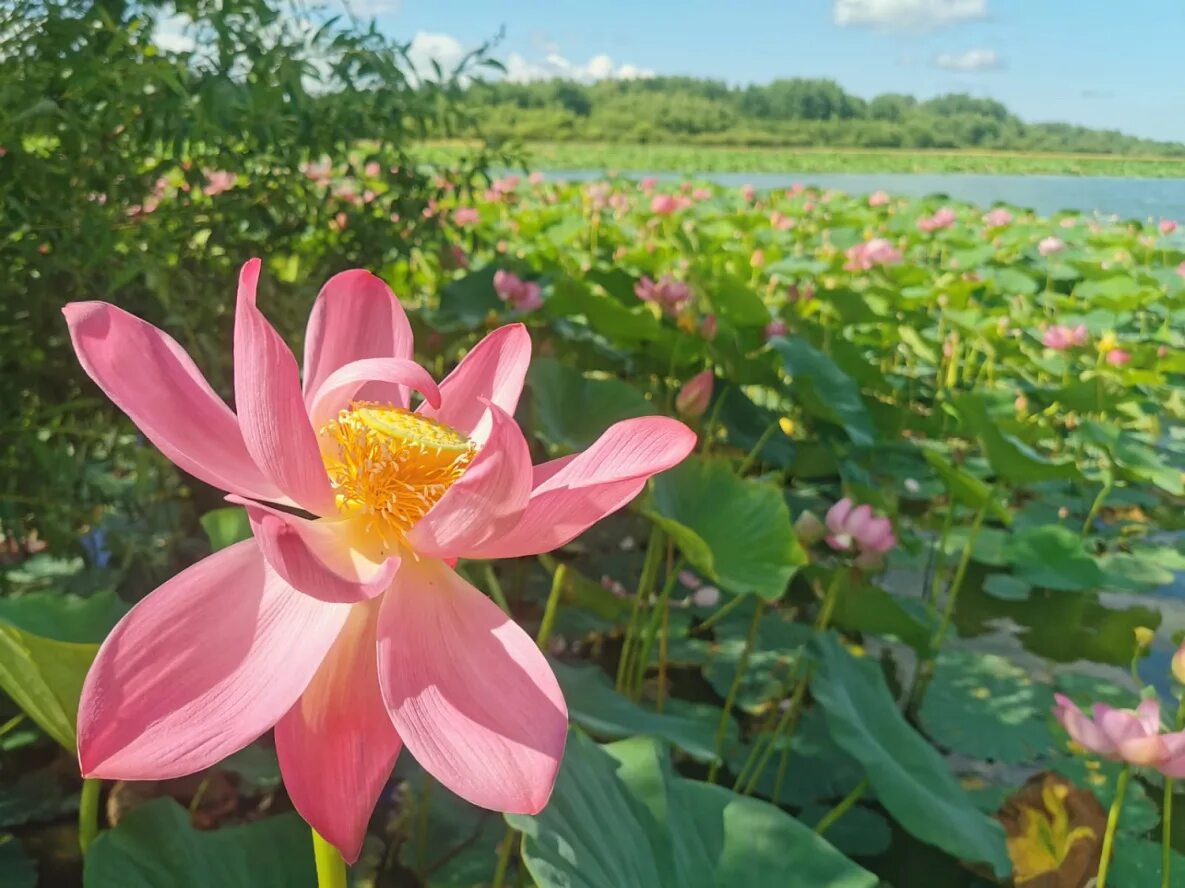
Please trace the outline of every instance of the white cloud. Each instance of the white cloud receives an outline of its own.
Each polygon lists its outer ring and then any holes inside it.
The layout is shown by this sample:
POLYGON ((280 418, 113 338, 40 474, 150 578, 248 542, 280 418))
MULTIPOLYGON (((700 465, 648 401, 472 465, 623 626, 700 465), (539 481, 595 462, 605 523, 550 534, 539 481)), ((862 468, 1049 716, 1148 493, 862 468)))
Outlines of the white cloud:
POLYGON ((448 34, 420 31, 414 35, 407 52, 408 58, 416 74, 424 78, 435 78, 432 62, 437 63, 446 77, 451 73, 466 55, 466 50, 457 39, 448 34))
POLYGON ((947 26, 962 21, 986 18, 988 0, 834 0, 834 20, 838 26, 866 26, 884 29, 929 30, 947 26))
POLYGON ((174 13, 157 19, 152 37, 153 42, 162 49, 168 52, 191 52, 197 47, 194 39, 186 33, 188 28, 193 24, 192 19, 183 14, 174 13))
POLYGON ((574 63, 553 49, 539 61, 532 61, 517 53, 511 53, 505 61, 507 81, 516 82, 561 78, 588 82, 612 79, 620 80, 643 79, 655 76, 655 71, 628 63, 617 65, 608 54, 597 54, 584 63, 574 63))
POLYGON ((992 70, 1002 67, 1002 60, 994 49, 972 49, 959 53, 941 53, 935 59, 935 65, 940 68, 949 70, 969 72, 992 70))

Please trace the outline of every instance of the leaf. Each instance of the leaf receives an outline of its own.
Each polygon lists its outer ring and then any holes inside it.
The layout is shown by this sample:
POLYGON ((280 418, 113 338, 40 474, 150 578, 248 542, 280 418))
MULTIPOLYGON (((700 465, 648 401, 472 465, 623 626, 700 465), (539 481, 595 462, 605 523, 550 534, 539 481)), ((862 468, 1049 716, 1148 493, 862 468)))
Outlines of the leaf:
POLYGON ((995 573, 988 576, 984 582, 983 589, 986 593, 997 599, 1009 601, 1022 601, 1028 599, 1032 591, 1032 585, 1020 578, 1006 573, 995 573))
POLYGON ((915 618, 897 598, 879 587, 866 583, 856 585, 851 582, 844 582, 838 594, 833 620, 836 626, 848 631, 856 631, 895 637, 923 655, 930 650, 934 629, 915 618))
POLYGON ((78 703, 85 676, 98 650, 98 645, 61 642, 25 632, 13 626, 0 625, 0 687, 51 737, 72 753, 76 747, 75 727, 78 703))
POLYGON ((879 801, 908 833, 962 860, 987 863, 1002 878, 1011 871, 1001 825, 979 812, 940 754, 905 721, 888 689, 878 663, 854 659, 832 633, 813 641, 820 663, 810 688, 817 703, 824 709, 833 739, 844 751, 861 762, 879 801))
POLYGON ((170 798, 159 798, 133 809, 115 828, 100 833, 85 857, 84 884, 88 888, 158 888, 164 884, 174 888, 316 888, 316 879, 310 833, 298 816, 289 813, 245 825, 200 832, 192 827, 187 811, 170 798))
POLYGON ((581 449, 594 442, 609 425, 624 419, 654 414, 656 410, 640 391, 622 380, 612 377, 587 377, 579 371, 552 359, 538 358, 531 363, 528 379, 540 428, 545 438, 554 445, 573 450, 581 449))
POLYGON ((761 482, 738 477, 727 460, 691 457, 675 468, 655 477, 652 500, 655 513, 651 517, 670 533, 695 569, 735 595, 752 593, 770 601, 780 599, 797 567, 807 561, 794 533, 788 509, 780 489, 761 482))
POLYGON ((488 265, 446 284, 441 290, 438 318, 446 324, 455 323, 471 328, 476 328, 483 324, 490 315, 501 313, 505 307, 494 289, 493 278, 498 269, 496 265, 488 265))
MULTIPOLYGON (((952 463, 932 446, 923 446, 922 451, 923 457, 939 476, 954 499, 971 508, 978 510, 991 495, 992 489, 988 484, 962 468, 952 463)), ((1010 509, 993 496, 988 504, 988 513, 1005 524, 1011 523, 1013 517, 1010 509)))
POLYGON ((252 537, 252 531, 246 510, 241 507, 225 507, 206 512, 199 520, 215 552, 252 537))
POLYGON ((843 427, 853 443, 859 446, 872 445, 876 438, 876 431, 866 405, 862 399, 857 384, 835 364, 828 356, 800 338, 775 338, 771 344, 782 356, 785 370, 792 378, 792 390, 804 409, 813 415, 843 427))
POLYGON ((1034 683, 1026 670, 1002 657, 968 651, 946 650, 939 656, 934 677, 927 691, 919 715, 922 727, 939 746, 970 757, 1019 765, 1047 753, 1054 743, 1047 719, 1054 702, 1049 686, 1034 683))
POLYGON ((19 840, 11 834, 0 833, 0 870, 5 888, 34 888, 38 883, 38 874, 36 861, 29 857, 19 840))
MULTIPOLYGON (((1117 886, 1162 886, 1162 846, 1160 842, 1142 838, 1130 838, 1116 842, 1108 883, 1117 886)), ((1185 856, 1172 849, 1170 867, 1170 885, 1174 888, 1185 888, 1185 856)))
POLYGON ((650 712, 617 692, 599 667, 589 664, 575 666, 552 660, 551 664, 568 703, 571 721, 597 736, 617 739, 637 735, 651 735, 672 743, 699 761, 710 762, 716 758, 714 736, 720 714, 720 709, 705 705, 700 706, 701 716, 650 712))
MULTIPOLYGON (((845 854, 860 857, 875 857, 889 850, 892 840, 892 830, 884 816, 864 806, 858 805, 849 810, 826 830, 825 839, 845 854)), ((812 804, 801 811, 799 817, 805 823, 814 827, 832 808, 812 804)))
POLYGON ((809 885, 813 888, 873 888, 878 879, 842 855, 809 828, 769 803, 741 796, 725 788, 686 779, 674 772, 664 751, 654 740, 636 738, 600 747, 576 731, 571 736, 550 804, 538 816, 508 815, 507 822, 524 833, 523 856, 530 874, 542 888, 707 888, 714 886, 809 885))
POLYGON ((8 623, 26 632, 59 641, 82 643, 100 643, 119 619, 127 612, 128 606, 109 588, 89 597, 49 592, 34 592, 12 598, 0 598, 0 623, 8 623))
POLYGON ((1017 578, 1031 586, 1068 591, 1098 588, 1103 583, 1103 575, 1094 559, 1086 553, 1082 538, 1067 528, 1059 525, 1044 525, 1025 528, 1012 535, 1005 547, 1005 552, 1017 578))
POLYGON ((1003 431, 997 422, 989 416, 986 403, 982 397, 972 392, 955 397, 951 402, 968 432, 980 440, 993 471, 1007 481, 1020 485, 1053 480, 1080 480, 1082 476, 1072 460, 1054 461, 1047 459, 1014 436, 1003 431))

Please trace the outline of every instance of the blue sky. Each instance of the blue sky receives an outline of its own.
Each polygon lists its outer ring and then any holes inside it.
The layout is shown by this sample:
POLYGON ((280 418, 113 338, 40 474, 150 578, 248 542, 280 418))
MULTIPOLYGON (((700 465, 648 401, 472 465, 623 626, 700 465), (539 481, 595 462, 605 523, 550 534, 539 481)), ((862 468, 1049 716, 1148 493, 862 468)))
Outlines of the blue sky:
POLYGON ((520 79, 564 72, 586 79, 650 72, 714 77, 739 84, 790 76, 830 77, 862 97, 892 90, 922 96, 961 91, 1000 99, 1027 121, 1058 120, 1117 129, 1148 137, 1185 141, 1185 71, 1181 49, 1185 36, 1185 0, 631 0, 342 0, 357 13, 375 16, 386 31, 405 40, 415 38, 416 52, 448 60, 504 29, 506 36, 496 53, 520 79))

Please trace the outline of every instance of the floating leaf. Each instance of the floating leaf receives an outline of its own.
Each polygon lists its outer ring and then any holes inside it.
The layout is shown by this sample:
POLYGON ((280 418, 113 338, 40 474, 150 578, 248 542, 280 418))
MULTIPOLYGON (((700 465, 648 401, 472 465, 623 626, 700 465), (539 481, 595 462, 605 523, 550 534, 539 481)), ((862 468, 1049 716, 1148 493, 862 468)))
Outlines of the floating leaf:
POLYGON ((782 356, 786 372, 792 377, 792 390, 804 409, 814 415, 843 427, 854 444, 864 446, 873 444, 877 436, 871 417, 855 382, 836 365, 828 356, 800 338, 775 338, 771 344, 782 356))
POLYGON ((1061 525, 1044 525, 1024 528, 1013 535, 1006 546, 1006 553, 1016 577, 1032 586, 1069 591, 1098 588, 1103 580, 1103 575, 1094 559, 1087 554, 1081 536, 1061 525))

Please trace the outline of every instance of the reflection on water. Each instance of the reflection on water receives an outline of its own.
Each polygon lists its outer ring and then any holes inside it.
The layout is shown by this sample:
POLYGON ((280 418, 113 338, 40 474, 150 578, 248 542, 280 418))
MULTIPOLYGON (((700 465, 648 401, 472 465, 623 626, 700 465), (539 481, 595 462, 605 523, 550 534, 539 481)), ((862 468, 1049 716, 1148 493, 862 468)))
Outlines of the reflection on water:
MULTIPOLYGON (((710 173, 692 177, 679 174, 627 171, 622 174, 635 179, 652 175, 665 181, 693 178, 731 186, 752 185, 759 189, 787 188, 796 182, 860 195, 882 189, 895 194, 917 197, 939 194, 985 206, 997 203, 1006 203, 1048 215, 1064 210, 1103 214, 1138 220, 1166 218, 1185 220, 1185 179, 1052 176, 1022 176, 967 174, 878 174, 760 173, 710 173)), ((597 170, 549 172, 551 178, 580 180, 603 177, 605 172, 597 170)))

